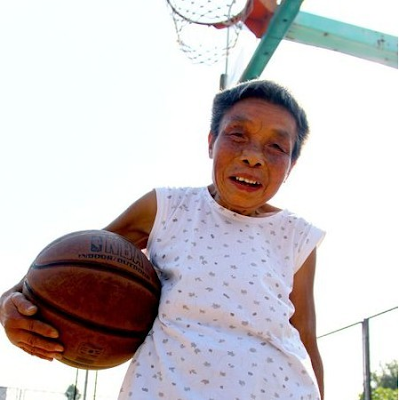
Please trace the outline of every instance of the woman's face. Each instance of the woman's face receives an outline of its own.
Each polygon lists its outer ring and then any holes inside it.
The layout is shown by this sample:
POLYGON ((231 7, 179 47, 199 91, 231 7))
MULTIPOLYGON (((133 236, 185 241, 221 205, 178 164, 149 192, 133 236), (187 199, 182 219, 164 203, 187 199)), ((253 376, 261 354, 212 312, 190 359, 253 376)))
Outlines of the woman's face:
POLYGON ((281 107, 256 98, 249 98, 236 103, 224 116, 221 121, 219 134, 215 137, 211 132, 208 139, 210 156, 213 160, 213 185, 212 190, 216 201, 224 207, 238 213, 250 216, 264 213, 268 207, 267 203, 276 193, 289 174, 293 166, 291 156, 296 138, 296 121, 288 111, 281 107))

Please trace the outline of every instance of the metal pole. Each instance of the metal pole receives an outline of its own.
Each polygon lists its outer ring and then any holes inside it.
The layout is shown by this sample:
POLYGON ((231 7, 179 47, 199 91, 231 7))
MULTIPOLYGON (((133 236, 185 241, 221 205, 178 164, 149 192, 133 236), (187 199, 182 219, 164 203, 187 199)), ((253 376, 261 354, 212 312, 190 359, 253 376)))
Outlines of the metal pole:
POLYGON ((371 386, 370 381, 371 381, 370 366, 370 353, 369 330, 369 318, 363 320, 362 325, 363 359, 363 376, 364 396, 364 400, 372 400, 371 386))
POLYGON ((93 400, 97 399, 96 398, 97 384, 98 376, 98 372, 96 369, 95 376, 95 380, 94 391, 93 400))
POLYGON ((87 391, 88 379, 88 370, 86 370, 85 379, 84 391, 83 400, 86 400, 87 391))
POLYGON ((242 82, 259 77, 280 43, 283 39, 295 18, 299 12, 301 5, 304 0, 282 0, 271 20, 267 29, 246 68, 242 74, 239 81, 242 82))
POLYGON ((74 389, 73 400, 78 400, 76 399, 77 393, 77 388, 78 378, 78 374, 79 370, 77 369, 76 368, 75 384, 74 389))

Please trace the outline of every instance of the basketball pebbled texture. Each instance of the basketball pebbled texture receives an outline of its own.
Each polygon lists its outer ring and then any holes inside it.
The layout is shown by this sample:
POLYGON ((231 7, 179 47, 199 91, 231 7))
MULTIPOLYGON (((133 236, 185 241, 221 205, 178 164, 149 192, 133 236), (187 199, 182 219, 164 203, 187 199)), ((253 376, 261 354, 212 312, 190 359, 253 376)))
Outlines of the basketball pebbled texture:
POLYGON ((40 319, 49 323, 60 331, 59 341, 65 346, 62 362, 71 366, 84 369, 101 369, 114 367, 130 359, 143 341, 151 328, 158 311, 161 286, 155 270, 143 252, 121 236, 107 231, 93 230, 70 233, 52 242, 40 252, 29 269, 25 278, 23 289, 25 296, 38 306, 40 319))

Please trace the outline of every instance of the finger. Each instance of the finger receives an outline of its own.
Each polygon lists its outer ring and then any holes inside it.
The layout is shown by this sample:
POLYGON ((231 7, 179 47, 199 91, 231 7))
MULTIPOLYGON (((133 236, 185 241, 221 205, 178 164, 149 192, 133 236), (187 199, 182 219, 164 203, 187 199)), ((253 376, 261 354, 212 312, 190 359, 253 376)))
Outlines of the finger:
POLYGON ((17 309, 19 313, 23 315, 30 316, 34 315, 37 311, 38 310, 36 305, 35 305, 26 298, 23 294, 19 292, 16 292, 11 295, 11 300, 17 309))
MULTIPOLYGON (((25 321, 25 324, 21 328, 49 338, 59 338, 59 333, 55 328, 48 324, 38 320, 30 319, 25 321)), ((31 316, 35 314, 38 310, 37 306, 30 302, 22 293, 19 292, 12 294, 11 299, 20 314, 27 316, 31 316)))
POLYGON ((52 327, 40 321, 26 318, 21 318, 5 326, 5 332, 10 342, 19 347, 26 345, 28 348, 33 347, 37 347, 50 352, 57 352, 63 351, 63 347, 59 347, 59 342, 53 340, 59 336, 57 331, 52 327))
POLYGON ((25 319, 26 326, 26 330, 35 333, 35 334, 49 338, 54 339, 59 337, 59 333, 58 332, 55 328, 48 324, 39 320, 33 319, 27 319, 26 321, 25 319))
POLYGON ((19 340, 19 337, 25 333, 30 334, 34 334, 38 336, 42 336, 46 338, 55 339, 59 337, 59 333, 55 328, 48 324, 32 317, 27 317, 15 316, 17 317, 10 318, 5 322, 4 326, 7 335, 12 342, 19 340), (14 341, 13 338, 17 338, 14 341))
POLYGON ((42 349, 33 347, 30 347, 27 345, 18 346, 27 353, 31 355, 48 361, 52 361, 53 359, 62 360, 62 355, 61 353, 53 352, 48 352, 42 349))
POLYGON ((19 347, 30 350, 34 349, 35 352, 52 353, 60 353, 64 351, 62 344, 56 341, 47 339, 37 335, 32 334, 28 332, 19 332, 18 339, 15 344, 19 347))

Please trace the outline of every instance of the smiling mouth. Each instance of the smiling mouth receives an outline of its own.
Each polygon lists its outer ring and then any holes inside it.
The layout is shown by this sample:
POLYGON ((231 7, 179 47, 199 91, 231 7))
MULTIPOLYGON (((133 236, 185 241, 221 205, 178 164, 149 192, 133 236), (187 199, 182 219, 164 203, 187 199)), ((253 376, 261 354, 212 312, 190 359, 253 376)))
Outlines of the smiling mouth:
POLYGON ((253 180, 237 176, 233 177, 232 176, 232 180, 241 184, 252 187, 257 187, 261 186, 261 183, 255 180, 253 180))

